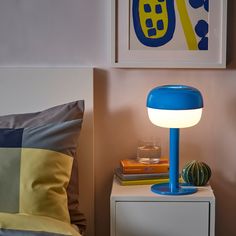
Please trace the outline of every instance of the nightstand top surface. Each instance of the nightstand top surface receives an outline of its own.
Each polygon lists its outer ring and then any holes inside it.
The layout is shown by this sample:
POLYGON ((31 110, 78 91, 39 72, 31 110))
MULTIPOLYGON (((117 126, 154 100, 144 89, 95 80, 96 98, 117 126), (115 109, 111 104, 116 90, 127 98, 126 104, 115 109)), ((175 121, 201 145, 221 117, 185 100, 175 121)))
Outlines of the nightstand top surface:
POLYGON ((129 200, 136 201, 215 201, 215 197, 212 189, 210 185, 205 186, 201 187, 198 187, 198 191, 196 193, 188 195, 175 196, 161 195, 154 193, 151 190, 151 185, 141 185, 123 186, 119 184, 115 177, 114 177, 111 194, 111 200, 120 201, 125 201, 129 200))

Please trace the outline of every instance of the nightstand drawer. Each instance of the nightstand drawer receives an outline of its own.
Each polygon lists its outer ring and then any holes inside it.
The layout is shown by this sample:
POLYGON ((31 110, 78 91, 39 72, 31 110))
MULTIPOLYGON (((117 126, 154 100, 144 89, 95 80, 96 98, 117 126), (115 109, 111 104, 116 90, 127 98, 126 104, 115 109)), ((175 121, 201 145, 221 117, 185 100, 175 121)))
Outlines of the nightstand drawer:
POLYGON ((114 179, 110 198, 111 222, 111 236, 215 236, 215 197, 212 188, 209 186, 199 187, 196 193, 188 195, 173 196, 155 194, 151 190, 151 185, 122 186, 114 179))
POLYGON ((209 236, 209 202, 157 202, 124 202, 116 202, 115 207, 115 236, 184 236, 209 236))

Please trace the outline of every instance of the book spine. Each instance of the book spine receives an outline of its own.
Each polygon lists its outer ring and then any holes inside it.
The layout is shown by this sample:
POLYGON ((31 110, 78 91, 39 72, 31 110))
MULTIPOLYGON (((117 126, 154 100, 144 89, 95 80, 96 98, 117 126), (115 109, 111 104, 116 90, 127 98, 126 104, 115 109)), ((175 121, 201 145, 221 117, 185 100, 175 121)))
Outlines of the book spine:
POLYGON ((169 165, 165 164, 167 165, 150 166, 145 166, 135 167, 137 168, 133 167, 131 168, 129 167, 121 166, 122 170, 123 173, 126 174, 134 174, 151 173, 165 173, 169 171, 169 165))
MULTIPOLYGON (((150 185, 154 184, 169 183, 169 178, 161 179, 155 179, 139 180, 121 180, 117 175, 116 178, 120 184, 125 186, 130 185, 150 185)), ((179 182, 182 183, 182 178, 179 178, 179 182)))
POLYGON ((120 184, 125 186, 130 185, 148 185, 153 184, 164 183, 168 183, 169 181, 169 179, 159 179, 143 180, 136 180, 124 181, 119 179, 117 180, 121 183, 120 184))
POLYGON ((156 178, 162 179, 169 178, 169 174, 168 173, 164 173, 158 174, 159 173, 151 174, 134 174, 136 175, 132 174, 124 174, 122 175, 118 173, 114 173, 122 180, 139 180, 154 179, 158 179, 156 178))

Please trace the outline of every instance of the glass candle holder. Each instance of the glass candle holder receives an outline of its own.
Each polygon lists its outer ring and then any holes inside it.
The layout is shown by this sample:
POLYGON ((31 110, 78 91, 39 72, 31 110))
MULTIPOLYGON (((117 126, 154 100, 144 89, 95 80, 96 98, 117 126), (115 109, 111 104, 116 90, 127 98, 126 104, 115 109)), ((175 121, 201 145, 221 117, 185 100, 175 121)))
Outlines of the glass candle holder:
POLYGON ((137 149, 137 158, 140 163, 149 164, 153 163, 157 163, 160 161, 161 153, 161 149, 160 142, 159 142, 156 140, 143 140, 139 142, 137 149))

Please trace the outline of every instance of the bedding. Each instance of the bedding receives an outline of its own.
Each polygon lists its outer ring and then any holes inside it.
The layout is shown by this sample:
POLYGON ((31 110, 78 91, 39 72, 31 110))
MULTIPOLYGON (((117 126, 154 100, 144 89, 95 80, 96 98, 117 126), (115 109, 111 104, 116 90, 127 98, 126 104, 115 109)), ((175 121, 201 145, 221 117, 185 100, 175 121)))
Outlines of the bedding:
POLYGON ((11 235, 20 236, 75 236, 81 236, 70 224, 63 222, 57 220, 49 217, 18 214, 0 213, 0 235, 3 236, 13 236, 11 235))
MULTIPOLYGON (((70 223, 75 224, 84 229, 85 225, 85 219, 83 215, 78 209, 79 204, 78 199, 78 178, 77 151, 78 141, 83 119, 84 105, 84 101, 82 100, 53 107, 43 111, 34 113, 9 115, 0 117, 0 185, 1 189, 0 198, 0 220, 2 231, 6 233, 2 235, 10 235, 6 232, 13 228, 3 228, 8 225, 6 219, 10 219, 15 216, 14 222, 22 222, 22 220, 38 217, 37 221, 41 222, 42 217, 47 217, 48 221, 55 223, 66 224, 70 228, 70 223)), ((63 235, 75 235, 73 234, 62 234, 63 235)), ((35 229, 26 229, 31 231, 35 229)))

